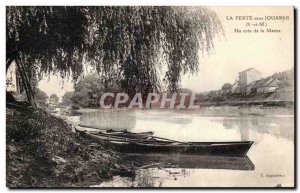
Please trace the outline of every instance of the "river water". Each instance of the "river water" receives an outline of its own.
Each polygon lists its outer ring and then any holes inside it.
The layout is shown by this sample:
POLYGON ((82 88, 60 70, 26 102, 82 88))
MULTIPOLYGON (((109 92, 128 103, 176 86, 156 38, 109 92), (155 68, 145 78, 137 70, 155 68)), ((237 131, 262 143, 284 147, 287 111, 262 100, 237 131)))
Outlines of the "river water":
POLYGON ((127 178, 116 176, 112 181, 103 183, 99 185, 112 187, 121 186, 127 186, 174 187, 178 186, 195 187, 267 187, 282 186, 286 187, 294 185, 294 118, 293 111, 281 108, 277 109, 267 109, 255 107, 251 108, 227 107, 219 107, 217 108, 205 108, 195 111, 155 110, 101 110, 85 111, 81 117, 80 122, 87 125, 118 130, 126 129, 133 132, 150 131, 154 131, 155 136, 167 138, 182 141, 242 141, 248 140, 255 141, 247 155, 255 166, 254 170, 243 170, 196 168, 155 168, 141 169, 137 171, 137 175, 134 180, 127 178))

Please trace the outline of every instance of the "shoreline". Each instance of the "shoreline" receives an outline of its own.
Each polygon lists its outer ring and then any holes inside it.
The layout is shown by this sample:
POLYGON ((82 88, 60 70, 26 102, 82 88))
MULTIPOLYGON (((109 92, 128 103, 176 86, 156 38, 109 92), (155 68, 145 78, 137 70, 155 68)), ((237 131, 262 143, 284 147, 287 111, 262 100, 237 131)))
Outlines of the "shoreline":
POLYGON ((41 187, 88 187, 99 184, 110 179, 115 175, 133 177, 135 172, 132 168, 131 163, 125 159, 122 153, 106 148, 99 144, 97 147, 91 147, 85 138, 72 131, 72 126, 78 119, 73 116, 69 117, 50 114, 44 110, 25 107, 21 109, 6 108, 6 121, 7 125, 6 130, 6 149, 7 153, 6 162, 6 186, 10 188, 41 187))
POLYGON ((221 103, 215 104, 217 103, 208 103, 201 105, 199 109, 162 109, 158 108, 144 109, 128 109, 124 108, 120 109, 112 109, 90 108, 82 108, 78 110, 74 110, 75 114, 81 113, 81 115, 71 116, 67 115, 65 116, 72 117, 78 117, 82 116, 82 114, 86 113, 103 112, 118 112, 122 111, 126 112, 139 112, 143 113, 160 112, 172 113, 199 114, 204 116, 209 115, 219 115, 226 116, 226 114, 232 116, 232 115, 239 116, 250 115, 255 116, 266 115, 270 117, 273 116, 281 116, 279 115, 285 116, 290 115, 290 116, 294 115, 294 105, 284 106, 277 105, 270 106, 259 104, 248 103, 244 105, 233 105, 237 103, 235 101, 233 104, 221 103))
POLYGON ((199 108, 194 109, 194 108, 189 109, 189 108, 180 109, 174 108, 165 108, 153 107, 148 109, 132 108, 107 108, 93 107, 81 108, 77 110, 73 110, 74 112, 83 113, 91 113, 101 111, 105 111, 109 112, 113 110, 114 111, 147 111, 151 110, 160 111, 172 111, 185 112, 201 111, 201 108, 221 107, 246 108, 250 107, 250 108, 254 107, 264 109, 277 108, 290 109, 294 109, 295 105, 294 101, 272 100, 274 101, 234 101, 212 102, 202 102, 199 104, 199 108))
POLYGON ((200 107, 202 106, 206 107, 215 106, 252 106, 256 106, 273 107, 281 107, 290 108, 294 108, 294 101, 287 101, 279 100, 276 100, 272 101, 233 101, 215 102, 204 102, 200 103, 200 107))

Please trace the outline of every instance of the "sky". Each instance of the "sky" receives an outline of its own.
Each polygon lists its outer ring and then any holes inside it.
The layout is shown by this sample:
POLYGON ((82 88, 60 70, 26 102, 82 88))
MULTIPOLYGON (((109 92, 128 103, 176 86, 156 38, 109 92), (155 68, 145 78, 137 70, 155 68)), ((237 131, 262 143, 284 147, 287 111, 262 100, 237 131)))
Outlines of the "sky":
MULTIPOLYGON (((197 74, 193 75, 185 75, 182 79, 181 84, 183 88, 188 88, 196 92, 200 92, 220 89, 224 83, 234 83, 238 76, 238 72, 242 71, 249 68, 255 68, 262 72, 263 78, 275 73, 291 69, 294 65, 294 60, 293 9, 292 7, 208 7, 215 11, 222 22, 225 33, 225 37, 223 36, 215 38, 215 51, 210 55, 205 55, 200 57, 199 62, 199 70, 197 74), (251 27, 248 29, 264 29, 268 28, 275 29, 280 29, 280 33, 271 32, 257 33, 235 33, 233 29, 246 29, 245 25, 247 21, 252 24, 261 23, 253 20, 248 21, 242 20, 235 20, 237 16, 252 16, 252 20, 254 17, 277 16, 290 16, 290 20, 284 21, 276 20, 266 21, 267 27, 251 27), (229 20, 230 15, 234 20, 229 20)), ((59 76, 51 75, 40 81, 38 87, 49 95, 55 93, 61 98, 66 91, 73 91, 73 83, 69 80, 62 80, 59 76)))
POLYGON ((237 7, 233 9, 229 7, 220 7, 216 8, 213 8, 217 13, 223 24, 225 35, 221 40, 215 39, 215 54, 200 58, 199 71, 196 76, 185 76, 182 82, 182 87, 189 87, 195 91, 203 91, 220 89, 225 82, 234 83, 237 78, 239 72, 253 67, 262 72, 262 75, 265 77, 277 72, 284 71, 292 68, 294 64, 294 49, 292 8, 278 8, 273 7, 272 9, 262 8, 247 8, 237 7), (246 21, 226 20, 226 16, 249 16, 247 15, 257 16, 257 17, 269 15, 290 15, 291 20, 286 22, 278 21, 267 21, 267 28, 280 29, 282 33, 234 33, 234 28, 244 28, 246 21))

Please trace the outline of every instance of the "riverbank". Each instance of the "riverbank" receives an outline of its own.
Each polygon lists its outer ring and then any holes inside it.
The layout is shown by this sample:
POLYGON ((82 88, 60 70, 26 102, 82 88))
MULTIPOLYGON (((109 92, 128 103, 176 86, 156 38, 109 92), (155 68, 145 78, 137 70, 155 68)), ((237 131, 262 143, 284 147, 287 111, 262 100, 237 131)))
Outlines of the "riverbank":
POLYGON ((134 171, 130 162, 121 154, 110 149, 105 148, 100 145, 92 146, 82 137, 72 131, 72 126, 62 119, 55 117, 44 111, 39 109, 38 110, 28 107, 18 109, 10 108, 6 108, 6 182, 7 186, 12 188, 23 187, 89 187, 110 179, 117 175, 130 177, 134 177, 134 171))
POLYGON ((280 107, 293 108, 294 106, 294 101, 280 101, 282 100, 264 101, 261 100, 257 101, 233 101, 215 102, 201 102, 200 106, 206 107, 217 106, 239 106, 243 107, 256 106, 273 107, 280 107))
MULTIPOLYGON (((201 116, 215 116, 219 115, 226 116, 233 116, 237 117, 242 116, 265 116, 269 117, 276 116, 294 116, 294 104, 283 106, 278 105, 272 106, 268 106, 261 104, 252 104, 248 103, 248 105, 229 105, 225 103, 220 104, 211 103, 207 104, 201 105, 198 109, 162 109, 158 108, 144 109, 125 109, 127 108, 117 109, 86 108, 82 108, 71 113, 76 115, 80 113, 80 116, 70 116, 70 113, 64 113, 64 111, 61 113, 67 115, 66 121, 71 123, 72 119, 76 119, 75 123, 79 123, 79 118, 82 114, 105 113, 111 114, 112 117, 115 117, 123 112, 125 115, 136 112, 146 113, 153 112, 163 112, 172 114, 175 113, 183 113, 187 115, 192 114, 201 114, 201 116)), ((122 117, 118 117, 119 120, 122 117)), ((94 122, 98 122, 95 119, 94 122)), ((110 117, 106 117, 109 119, 110 117)), ((104 123, 101 124, 105 125, 104 123)))

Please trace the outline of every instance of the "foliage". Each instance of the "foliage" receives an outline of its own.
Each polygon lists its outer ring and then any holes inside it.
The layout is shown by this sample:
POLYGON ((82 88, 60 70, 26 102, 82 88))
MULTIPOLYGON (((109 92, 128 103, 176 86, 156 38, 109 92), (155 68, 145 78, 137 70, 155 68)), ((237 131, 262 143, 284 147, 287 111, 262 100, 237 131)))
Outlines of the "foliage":
POLYGON ((113 92, 118 90, 119 88, 116 83, 112 83, 117 81, 111 81, 107 88, 105 88, 103 81, 99 75, 100 74, 95 73, 94 74, 90 74, 82 78, 78 81, 74 87, 74 91, 71 98, 72 103, 78 106, 85 106, 90 98, 94 95, 100 96, 101 95, 105 92, 113 92))
POLYGON ((73 92, 66 92, 62 97, 62 104, 65 105, 71 105, 72 103, 73 92))
POLYGON ((74 72, 73 76, 76 77, 82 68, 80 68, 82 59, 84 52, 84 40, 88 24, 87 19, 83 13, 82 15, 82 8, 78 7, 49 7, 11 6, 6 8, 6 70, 14 60, 16 62, 25 91, 29 102, 34 103, 33 88, 32 90, 31 80, 42 73, 59 72, 63 78, 67 73, 74 72))
POLYGON ((222 87, 222 88, 220 89, 225 90, 231 89, 232 85, 229 83, 225 83, 222 87))
POLYGON ((39 89, 40 88, 36 88, 35 91, 35 96, 36 100, 38 100, 46 102, 46 101, 48 98, 47 94, 39 89))
MULTIPOLYGON (((14 59, 21 65, 20 69, 24 72, 21 77, 28 83, 27 79, 33 76, 26 77, 26 74, 39 72, 39 75, 52 72, 59 73, 63 77, 71 75, 76 81, 83 72, 83 63, 87 63, 93 66, 101 77, 104 87, 108 88, 109 84, 114 80, 118 80, 118 85, 129 93, 142 92, 143 94, 160 89, 163 82, 171 92, 178 89, 182 75, 186 73, 193 73, 198 71, 199 53, 210 53, 214 48, 213 40, 216 35, 223 32, 221 23, 214 11, 200 7, 141 7, 137 6, 133 7, 125 6, 117 7, 22 7, 11 6, 7 8, 6 26, 7 68, 14 59)), ((26 90, 31 90, 28 84, 26 90)))
POLYGON ((294 68, 291 69, 286 71, 285 71, 273 74, 271 77, 278 80, 280 82, 280 86, 285 87, 293 87, 294 85, 294 68))
POLYGON ((55 102, 56 103, 57 103, 59 99, 59 98, 56 94, 52 94, 49 99, 51 100, 52 98, 55 102))
POLYGON ((30 108, 16 111, 13 109, 7 109, 7 111, 14 111, 7 114, 7 136, 6 145, 7 149, 6 166, 6 181, 8 187, 73 187, 89 187, 93 185, 99 184, 106 179, 110 179, 115 175, 121 175, 127 173, 133 175, 129 161, 123 157, 119 153, 115 152, 108 148, 103 148, 100 144, 97 148, 90 147, 88 142, 81 136, 73 132, 68 124, 62 120, 54 117, 43 111, 30 108))
POLYGON ((72 70, 77 73, 80 72, 75 70, 80 60, 77 58, 82 58, 84 53, 83 47, 87 31, 88 22, 87 19, 83 13, 83 8, 79 7, 38 7, 20 6, 16 7, 12 6, 7 8, 6 27, 6 38, 7 60, 19 60, 24 62, 26 66, 30 66, 32 69, 37 64, 40 69, 45 72, 58 71, 63 76, 67 71, 72 70))
POLYGON ((199 7, 195 8, 185 7, 99 7, 94 13, 95 15, 91 18, 102 18, 95 21, 92 43, 89 47, 88 55, 92 63, 105 81, 119 80, 119 85, 129 93, 142 92, 143 94, 160 89, 162 83, 160 77, 164 77, 163 80, 169 90, 173 91, 178 89, 180 83, 181 75, 190 72, 198 72, 199 52, 210 52, 213 48, 213 39, 222 29, 221 24, 215 12, 208 9, 199 7), (166 66, 166 72, 162 71, 162 66, 166 66))
POLYGON ((38 88, 36 86, 35 90, 35 94, 34 92, 35 99, 38 104, 43 106, 46 105, 46 104, 48 97, 46 93, 42 91, 38 88))

